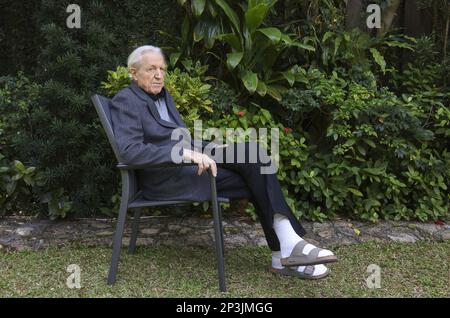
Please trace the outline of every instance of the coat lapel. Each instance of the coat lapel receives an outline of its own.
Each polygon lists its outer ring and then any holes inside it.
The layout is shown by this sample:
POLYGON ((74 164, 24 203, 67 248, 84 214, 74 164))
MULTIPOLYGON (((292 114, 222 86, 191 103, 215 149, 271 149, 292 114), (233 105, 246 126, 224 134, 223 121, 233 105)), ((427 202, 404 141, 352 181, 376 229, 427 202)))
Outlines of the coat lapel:
MULTIPOLYGON (((162 119, 161 118, 154 102, 138 85, 133 82, 130 86, 132 90, 136 95, 147 103, 147 106, 153 116, 160 125, 171 128, 177 128, 178 126, 174 123, 169 122, 162 119)), ((167 94, 165 94, 166 98, 166 104, 169 110, 173 116, 171 117, 175 118, 175 115, 173 115, 173 112, 167 101, 167 94)))
POLYGON ((179 126, 187 128, 186 127, 186 126, 180 115, 180 114, 176 107, 172 97, 166 90, 165 99, 167 107, 169 112, 172 116, 173 119, 177 122, 179 126))

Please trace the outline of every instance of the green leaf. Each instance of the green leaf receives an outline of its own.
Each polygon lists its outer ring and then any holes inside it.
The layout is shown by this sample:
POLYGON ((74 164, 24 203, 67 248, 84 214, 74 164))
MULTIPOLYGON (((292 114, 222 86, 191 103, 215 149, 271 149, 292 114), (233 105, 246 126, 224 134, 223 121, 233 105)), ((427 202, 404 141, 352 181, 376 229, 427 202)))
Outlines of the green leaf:
POLYGON ((267 121, 269 121, 273 118, 272 117, 270 113, 267 109, 261 108, 260 111, 261 113, 267 121))
POLYGON ((209 18, 207 19, 203 19, 199 21, 196 25, 194 29, 194 41, 198 42, 204 38, 205 46, 208 49, 212 48, 213 45, 216 38, 220 33, 221 29, 220 25, 216 19, 209 18))
POLYGON ((244 129, 247 129, 248 127, 247 118, 245 117, 241 117, 240 116, 239 121, 242 125, 244 129))
POLYGON ((355 195, 359 197, 363 197, 363 193, 356 189, 352 188, 347 188, 347 190, 351 192, 355 195))
POLYGON ((240 32, 240 24, 239 19, 235 11, 229 6, 225 0, 215 0, 217 5, 219 5, 222 9, 226 15, 229 19, 235 29, 236 32, 240 32))
POLYGON ((360 151, 358 152, 364 156, 366 155, 366 151, 365 148, 359 145, 357 145, 357 150, 360 151))
POLYGON ((365 138, 362 140, 371 147, 374 148, 376 148, 376 145, 375 144, 372 140, 365 138))
POLYGON ((245 50, 249 51, 253 50, 253 38, 252 34, 247 27, 244 27, 242 34, 243 36, 244 42, 244 46, 245 50))
POLYGON ((257 90, 256 90, 259 95, 263 97, 264 96, 267 94, 267 87, 265 83, 261 81, 258 81, 257 90))
POLYGON ((252 94, 255 92, 258 85, 258 78, 256 73, 249 71, 247 71, 243 77, 242 80, 247 90, 252 94))
POLYGON ((194 28, 193 33, 193 38, 194 42, 198 42, 202 40, 204 36, 203 31, 203 25, 202 21, 199 21, 194 28))
POLYGON ((230 70, 232 70, 239 64, 243 57, 244 53, 242 52, 236 52, 232 53, 228 53, 227 56, 227 65, 230 70))
POLYGON ((15 191, 17 183, 15 182, 9 182, 6 186, 6 190, 8 195, 10 195, 15 191))
POLYGON ((355 177, 356 179, 356 183, 359 187, 360 186, 362 182, 361 177, 358 173, 355 177))
POLYGON ((291 70, 284 72, 281 73, 286 80, 287 80, 291 87, 294 85, 295 81, 295 76, 292 70, 291 68, 291 70))
POLYGON ((350 34, 348 32, 344 32, 343 35, 344 38, 346 42, 350 42, 351 38, 350 39, 350 34))
POLYGON ((29 167, 25 169, 24 174, 32 174, 36 169, 36 167, 29 167))
POLYGON ((257 31, 262 33, 274 43, 278 43, 281 39, 282 38, 282 34, 280 30, 278 28, 272 27, 268 27, 270 28, 262 28, 257 30, 257 31))
POLYGON ((15 160, 14 161, 14 165, 15 167, 18 171, 23 172, 25 171, 25 167, 23 163, 21 161, 15 160))
POLYGON ((175 66, 181 55, 181 53, 172 53, 169 58, 170 64, 173 68, 175 66))
POLYGON ((232 33, 228 33, 226 34, 222 34, 217 37, 219 39, 224 41, 237 51, 241 51, 242 50, 240 42, 238 36, 232 33))
POLYGON ((350 147, 356 143, 356 139, 350 139, 346 141, 343 146, 350 147))
POLYGON ((313 46, 298 42, 293 42, 289 45, 292 46, 293 46, 306 50, 311 51, 315 51, 315 48, 313 46))
POLYGON ((387 41, 383 43, 390 47, 397 47, 407 49, 413 51, 414 51, 414 47, 413 46, 409 44, 404 42, 392 41, 387 41))
POLYGON ((370 48, 370 51, 375 61, 380 67, 384 75, 386 68, 386 62, 384 58, 378 50, 374 48, 370 48))
POLYGON ((194 16, 198 17, 203 13, 205 6, 205 4, 206 0, 191 0, 191 5, 192 11, 194 15, 194 16))
POLYGON ((209 11, 213 17, 216 17, 217 16, 217 12, 215 6, 209 1, 208 0, 207 4, 209 11))
POLYGON ((333 32, 327 31, 324 35, 322 41, 322 43, 326 42, 328 38, 332 37, 334 34, 333 32))
POLYGON ((334 49, 333 56, 336 56, 336 54, 342 41, 342 39, 343 38, 340 37, 336 38, 336 39, 334 43, 334 49))
POLYGON ((182 43, 187 43, 189 35, 190 27, 189 19, 187 15, 186 15, 183 20, 181 33, 182 39, 182 43))
POLYGON ((249 30, 252 32, 261 25, 261 24, 265 18, 269 9, 269 8, 266 4, 262 3, 261 3, 248 10, 245 14, 245 22, 249 30))
POLYGON ((31 187, 34 183, 34 181, 30 176, 26 176, 23 178, 24 182, 28 185, 31 185, 31 187))
POLYGON ((282 98, 281 91, 279 87, 274 85, 267 85, 267 94, 279 102, 281 102, 282 98))

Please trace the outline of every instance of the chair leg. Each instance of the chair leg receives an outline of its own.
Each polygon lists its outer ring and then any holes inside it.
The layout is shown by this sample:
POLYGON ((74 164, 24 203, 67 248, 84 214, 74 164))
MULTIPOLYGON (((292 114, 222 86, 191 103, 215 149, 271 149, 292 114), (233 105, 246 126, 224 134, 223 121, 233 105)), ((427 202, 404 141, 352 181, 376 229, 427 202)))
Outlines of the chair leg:
POLYGON ((128 209, 126 200, 122 200, 121 204, 115 232, 114 236, 113 245, 112 259, 111 261, 110 268, 108 276, 108 285, 112 285, 115 283, 118 266, 122 244, 122 240, 127 210, 128 209))
POLYGON ((133 222, 132 229, 132 233, 129 246, 128 251, 129 254, 133 254, 135 250, 137 237, 138 236, 140 219, 141 212, 141 208, 136 208, 134 212, 133 222))
POLYGON ((219 290, 224 293, 226 290, 224 272, 224 261, 223 240, 222 225, 219 210, 217 195, 215 179, 210 172, 211 180, 211 185, 212 203, 214 223, 215 235, 216 254, 218 263, 219 285, 219 290))

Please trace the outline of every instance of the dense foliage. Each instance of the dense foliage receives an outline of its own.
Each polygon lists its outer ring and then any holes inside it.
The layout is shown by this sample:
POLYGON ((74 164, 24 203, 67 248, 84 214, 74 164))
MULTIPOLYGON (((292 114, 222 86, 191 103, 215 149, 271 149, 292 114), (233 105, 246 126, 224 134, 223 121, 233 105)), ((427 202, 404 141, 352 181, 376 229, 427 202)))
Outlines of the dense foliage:
MULTIPOLYGON (((278 128, 280 133, 279 177, 289 204, 297 216, 321 221, 338 214, 375 222, 379 218, 433 220, 448 217, 450 176, 450 96, 448 85, 450 62, 448 45, 450 11, 446 1, 434 0, 417 1, 419 9, 433 12, 433 23, 426 26, 432 30, 414 38, 408 30, 402 33, 402 19, 392 20, 389 12, 397 10, 400 17, 406 14, 398 10, 400 1, 376 1, 383 9, 383 29, 369 31, 363 24, 364 12, 351 15, 355 8, 337 0, 303 1, 247 0, 178 0, 178 4, 161 1, 112 1, 108 3, 87 2, 79 5, 83 8, 83 27, 79 30, 70 30, 64 27, 66 2, 45 0, 33 20, 41 26, 39 35, 43 44, 36 61, 26 61, 22 66, 28 76, 6 77, 1 81, 2 113, 8 120, 0 120, 3 188, 9 190, 0 203, 21 201, 22 195, 14 196, 14 186, 25 196, 46 204, 52 217, 64 216, 68 213, 112 213, 111 207, 117 204, 117 177, 113 168, 114 159, 89 100, 89 95, 96 91, 111 96, 130 82, 124 66, 127 54, 138 44, 153 44, 165 47, 170 66, 166 84, 190 129, 194 120, 203 119, 204 127, 235 128, 278 128), (25 181, 25 171, 36 176, 36 183, 25 181), (174 14, 178 15, 178 24, 172 24, 174 14), (147 15, 153 9, 161 14, 147 15)), ((363 4, 367 1, 348 1, 363 4)))

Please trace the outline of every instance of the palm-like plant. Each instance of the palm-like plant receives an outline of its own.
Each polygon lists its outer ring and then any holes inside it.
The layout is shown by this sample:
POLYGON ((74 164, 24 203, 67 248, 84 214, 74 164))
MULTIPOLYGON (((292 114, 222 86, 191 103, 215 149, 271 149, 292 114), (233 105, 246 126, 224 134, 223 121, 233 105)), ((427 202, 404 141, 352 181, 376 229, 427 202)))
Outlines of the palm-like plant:
POLYGON ((200 53, 207 53, 217 58, 221 70, 227 72, 229 76, 220 76, 229 79, 229 83, 238 91, 250 95, 256 93, 262 96, 268 95, 281 101, 281 93, 285 90, 287 85, 292 85, 302 77, 298 67, 294 65, 284 70, 276 70, 276 64, 281 54, 288 49, 314 50, 314 48, 297 40, 293 40, 289 34, 284 33, 278 28, 264 25, 269 13, 273 8, 277 0, 255 0, 241 1, 219 0, 179 0, 180 4, 184 5, 188 12, 183 23, 182 32, 177 49, 171 53, 171 64, 176 64, 182 55, 188 56, 194 53, 193 46, 197 43, 202 43, 199 56, 206 56, 200 53))

